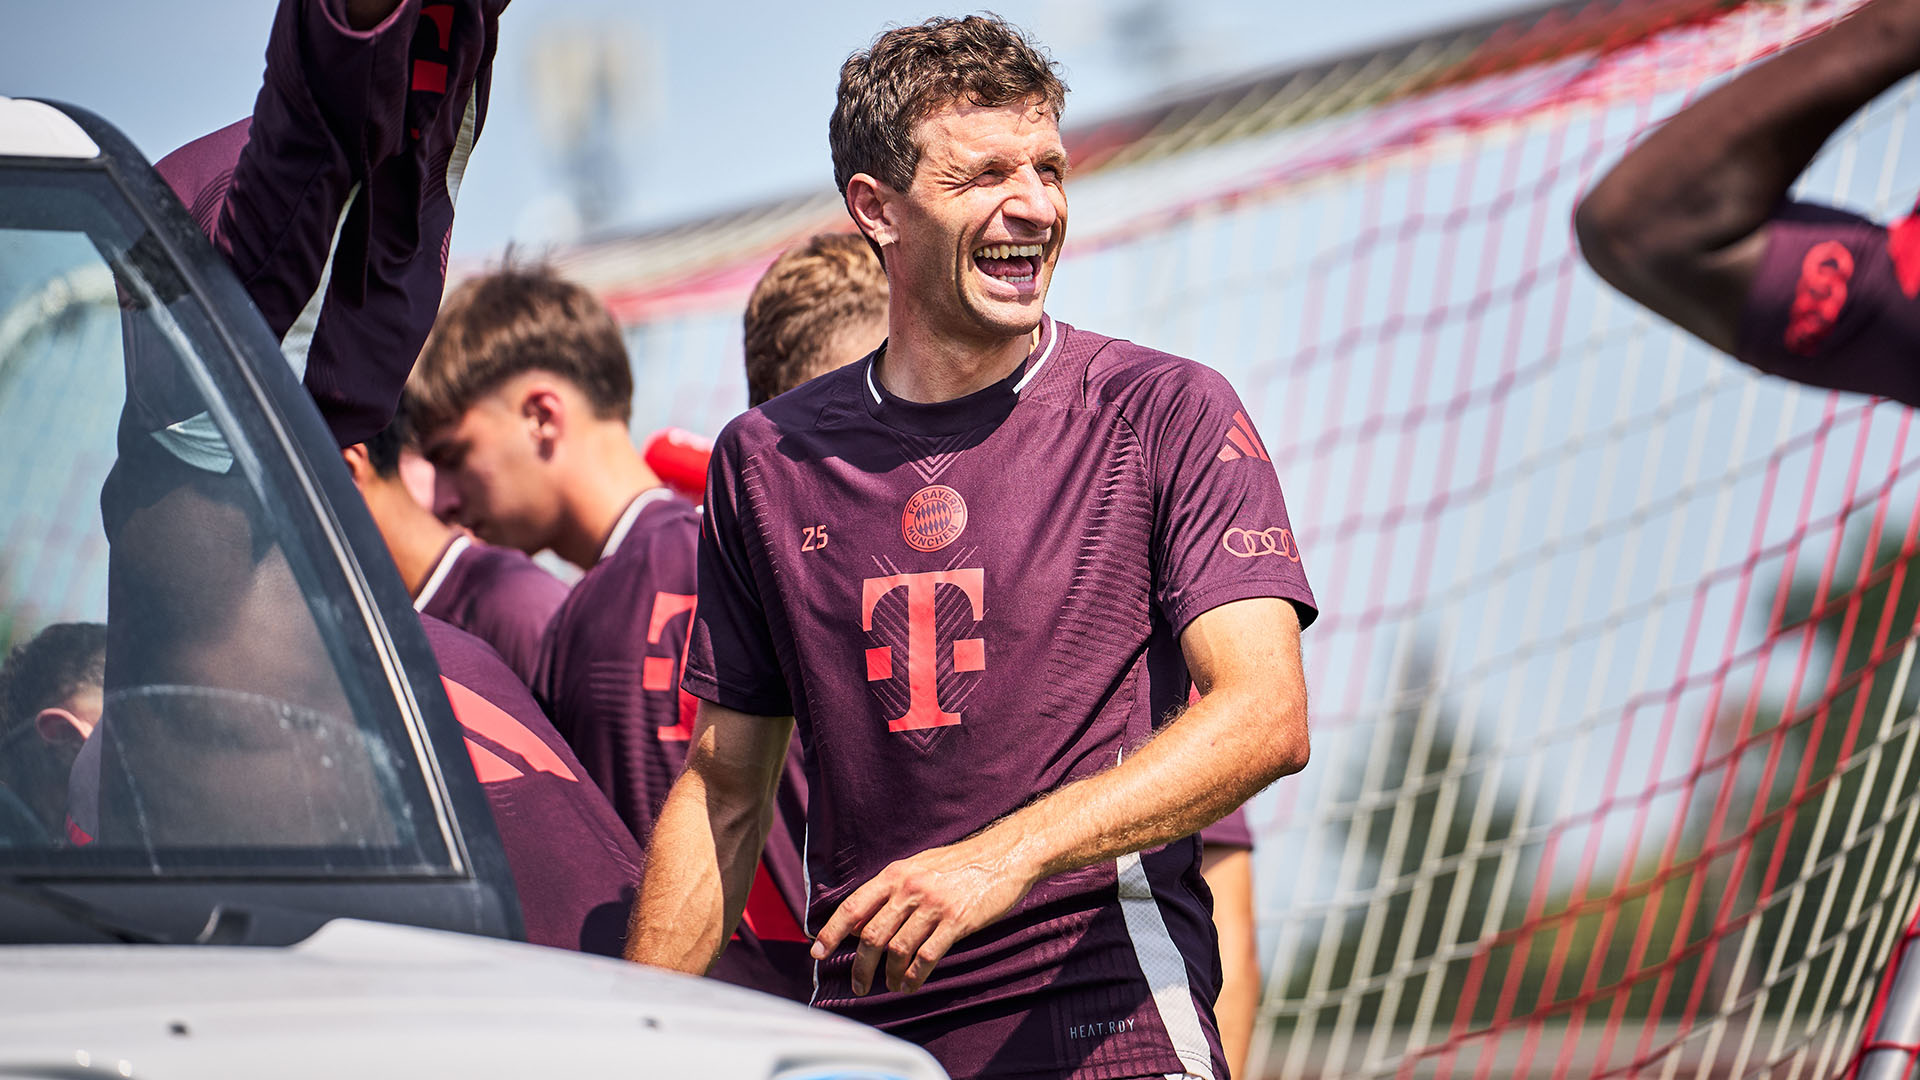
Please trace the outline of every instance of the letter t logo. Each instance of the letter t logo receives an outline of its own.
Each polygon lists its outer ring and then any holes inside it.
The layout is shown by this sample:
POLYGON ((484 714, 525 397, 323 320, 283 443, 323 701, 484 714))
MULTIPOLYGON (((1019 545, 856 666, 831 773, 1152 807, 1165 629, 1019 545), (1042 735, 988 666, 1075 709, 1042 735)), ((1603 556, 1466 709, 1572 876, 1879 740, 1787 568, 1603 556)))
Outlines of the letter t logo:
MULTIPOLYGON (((960 588, 970 601, 974 621, 983 619, 984 570, 969 568, 955 570, 894 575, 863 580, 862 630, 872 631, 872 615, 880 599, 897 588, 907 588, 908 642, 905 650, 910 703, 905 714, 889 721, 889 730, 893 732, 961 724, 961 715, 941 710, 938 695, 935 605, 937 590, 942 585, 960 588)), ((984 640, 976 637, 952 641, 953 669, 957 672, 973 672, 985 670, 984 640)), ((871 682, 893 678, 893 648, 885 646, 866 649, 867 679, 871 682)))

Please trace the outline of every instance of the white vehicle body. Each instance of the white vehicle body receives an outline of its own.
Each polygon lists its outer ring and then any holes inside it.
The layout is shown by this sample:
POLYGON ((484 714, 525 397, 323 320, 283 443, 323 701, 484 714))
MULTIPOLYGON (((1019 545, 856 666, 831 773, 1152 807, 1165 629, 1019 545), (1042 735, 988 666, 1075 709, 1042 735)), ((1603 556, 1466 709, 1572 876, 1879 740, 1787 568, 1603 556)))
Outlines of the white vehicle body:
POLYGON ((924 1052, 863 1026, 719 983, 551 949, 443 932, 340 919, 294 946, 275 949, 192 946, 57 946, 0 948, 0 1075, 68 1076, 80 1071, 160 1080, 269 1075, 295 1080, 372 1080, 439 1075, 473 1078, 620 1075, 787 1080, 915 1080, 943 1075, 924 1052))
MULTIPOLYGON (((129 619, 106 609, 109 542, 101 533, 103 483, 130 453, 155 453, 130 424, 136 363, 119 355, 126 327, 147 318, 177 368, 166 391, 199 395, 191 421, 148 433, 169 453, 240 491, 255 532, 253 561, 299 587, 285 618, 311 621, 351 712, 319 720, 300 738, 230 720, 197 729, 198 713, 153 714, 203 738, 282 739, 275 766, 311 749, 313 773, 339 772, 365 741, 373 764, 356 780, 378 789, 370 832, 337 844, 256 836, 240 844, 144 838, 79 847, 27 814, 27 804, 0 785, 0 1075, 32 1077, 285 1078, 494 1077, 622 1075, 792 1080, 943 1080, 943 1071, 922 1049, 857 1024, 739 988, 517 941, 519 908, 497 835, 408 598, 305 394, 237 281, 144 160, 116 130, 78 109, 0 97, 0 487, 19 502, 0 508, 0 540, 14 566, 47 566, 0 591, 0 614, 52 621, 129 619), (184 454, 177 433, 191 428, 200 457, 184 454)), ((218 686, 156 685, 142 703, 185 701, 201 711, 273 698, 218 686)), ((265 715, 285 731, 307 721, 291 697, 265 715)))

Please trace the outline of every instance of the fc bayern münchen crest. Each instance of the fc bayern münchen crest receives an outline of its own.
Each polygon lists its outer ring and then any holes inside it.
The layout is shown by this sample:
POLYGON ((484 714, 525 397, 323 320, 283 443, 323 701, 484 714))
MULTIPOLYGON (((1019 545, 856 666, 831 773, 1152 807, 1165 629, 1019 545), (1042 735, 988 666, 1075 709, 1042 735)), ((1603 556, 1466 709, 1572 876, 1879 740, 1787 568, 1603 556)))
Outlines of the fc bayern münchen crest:
POLYGON ((918 551, 931 552, 943 548, 959 537, 967 524, 967 508, 959 493, 952 488, 942 485, 932 485, 923 488, 910 497, 906 504, 902 519, 902 535, 906 542, 918 551))

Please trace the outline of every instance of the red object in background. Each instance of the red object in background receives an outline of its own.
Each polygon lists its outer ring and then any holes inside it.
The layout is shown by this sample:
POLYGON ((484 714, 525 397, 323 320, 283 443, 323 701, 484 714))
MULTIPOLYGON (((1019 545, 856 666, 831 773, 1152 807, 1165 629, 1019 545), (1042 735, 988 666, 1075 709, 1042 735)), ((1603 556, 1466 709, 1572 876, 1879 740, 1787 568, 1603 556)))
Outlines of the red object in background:
POLYGON ((679 428, 667 428, 650 435, 643 448, 643 458, 651 470, 669 487, 697 503, 703 501, 707 475, 707 468, 713 445, 710 439, 679 428))

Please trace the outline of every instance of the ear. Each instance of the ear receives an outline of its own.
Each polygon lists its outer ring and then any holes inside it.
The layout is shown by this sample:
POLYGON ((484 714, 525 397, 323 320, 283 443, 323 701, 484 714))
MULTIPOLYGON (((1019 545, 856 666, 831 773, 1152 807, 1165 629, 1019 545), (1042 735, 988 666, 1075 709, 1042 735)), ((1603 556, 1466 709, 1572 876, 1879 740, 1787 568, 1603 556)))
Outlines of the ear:
POLYGON ((40 710, 35 719, 36 730, 42 739, 49 744, 77 746, 85 741, 91 734, 92 726, 67 709, 56 707, 40 710))
POLYGON ((550 456, 553 446, 566 431, 568 419, 567 405, 563 397, 551 383, 542 382, 529 385, 521 399, 519 411, 527 429, 542 457, 550 456))
POLYGON ((849 179, 845 193, 845 200, 850 213, 861 232, 882 249, 896 242, 899 235, 895 216, 898 210, 894 205, 899 195, 893 188, 869 174, 859 173, 849 179))
POLYGON ((341 454, 356 487, 364 487, 374 474, 364 443, 355 443, 342 449, 341 454))

